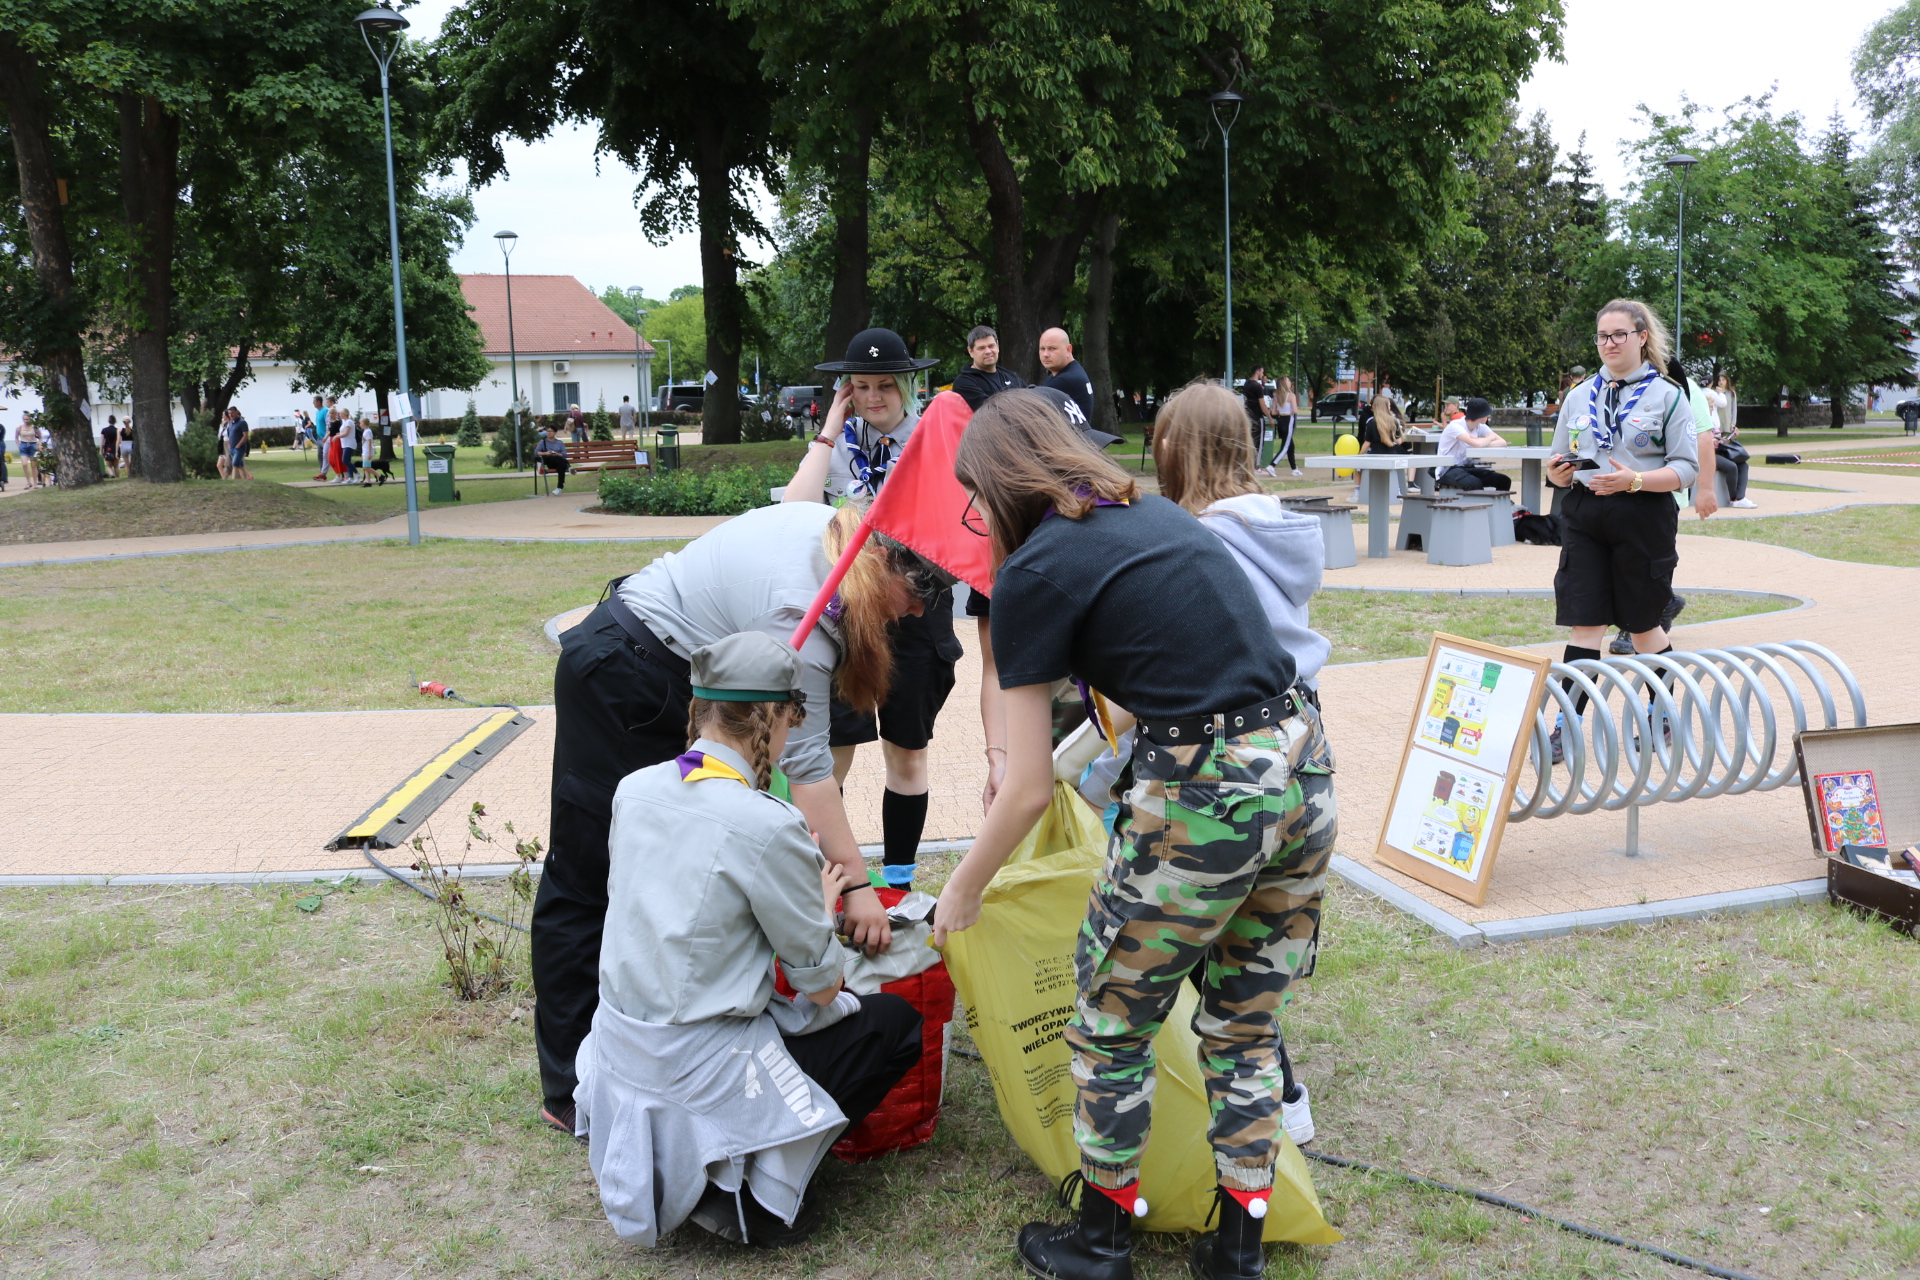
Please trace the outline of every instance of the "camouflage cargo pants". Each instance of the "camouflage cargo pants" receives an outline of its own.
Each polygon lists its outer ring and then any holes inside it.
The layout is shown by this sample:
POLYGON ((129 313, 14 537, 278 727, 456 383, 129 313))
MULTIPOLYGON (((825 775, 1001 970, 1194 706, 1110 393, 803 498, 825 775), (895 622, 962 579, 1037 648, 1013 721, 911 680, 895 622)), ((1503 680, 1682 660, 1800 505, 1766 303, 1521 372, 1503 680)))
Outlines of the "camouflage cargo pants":
POLYGON ((1200 1007, 1193 1018, 1211 1110, 1210 1137, 1222 1183, 1247 1191, 1270 1187, 1283 1092, 1278 1015, 1293 980, 1313 970, 1322 896, 1336 830, 1331 760, 1317 710, 1309 706, 1281 725, 1212 745, 1169 747, 1141 742, 1133 754, 1134 784, 1123 800, 1106 867, 1094 887, 1076 951, 1076 1012, 1065 1031, 1078 1092, 1074 1131, 1085 1177, 1098 1185, 1123 1186, 1134 1179, 1148 1137, 1155 1068, 1151 1039, 1170 1011, 1182 981, 1199 965, 1200 1007))

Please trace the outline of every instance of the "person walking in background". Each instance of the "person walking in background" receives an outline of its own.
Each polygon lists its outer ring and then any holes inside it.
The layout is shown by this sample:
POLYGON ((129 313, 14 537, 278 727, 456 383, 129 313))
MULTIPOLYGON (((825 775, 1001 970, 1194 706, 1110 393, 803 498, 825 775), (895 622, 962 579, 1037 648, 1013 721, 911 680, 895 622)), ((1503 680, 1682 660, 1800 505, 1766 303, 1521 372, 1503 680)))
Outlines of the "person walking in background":
POLYGON ((1249 421, 1256 459, 1260 451, 1263 425, 1271 410, 1269 395, 1271 389, 1265 381, 1265 367, 1257 364, 1244 382, 1241 389, 1246 415, 1249 421))
POLYGON ((997 333, 991 326, 979 325, 970 331, 967 338, 967 348, 971 363, 956 376, 951 389, 963 397, 971 409, 977 412, 990 396, 1002 391, 1023 388, 1028 384, 1016 373, 998 367, 1000 351, 997 333))
POLYGON ((1074 357, 1073 348, 1064 329, 1056 327, 1045 331, 1039 340, 1039 360, 1050 375, 1039 385, 1059 389, 1075 401, 1087 423, 1094 423, 1093 385, 1081 363, 1074 357))
POLYGON ((345 469, 341 483, 350 484, 357 480, 359 472, 359 439, 358 420, 354 414, 349 413, 342 416, 340 437, 342 458, 345 469))
POLYGON ((230 407, 227 411, 229 418, 229 444, 230 450, 228 478, 253 478, 245 463, 250 449, 250 426, 237 408, 230 407))
POLYGON ((579 405, 575 403, 570 405, 567 416, 570 427, 570 439, 576 443, 587 443, 589 439, 589 428, 584 414, 579 405))
MULTIPOLYGON (((375 435, 372 418, 362 418, 359 425, 360 461, 360 482, 363 488, 375 485, 375 473, 379 469, 375 459, 375 435)), ((386 476, 382 475, 380 482, 384 483, 386 476)))
POLYGON ((127 479, 133 477, 136 442, 133 421, 130 416, 120 424, 118 439, 118 448, 121 464, 121 469, 127 479))
POLYGON ((326 482, 336 485, 346 484, 346 477, 342 440, 342 432, 345 422, 336 412, 330 412, 327 427, 326 450, 326 470, 330 475, 326 482))
POLYGON ((618 411, 618 428, 622 438, 632 438, 637 434, 638 412, 629 397, 623 395, 618 411))
POLYGON ((118 429, 115 415, 110 414, 107 421, 100 434, 100 440, 102 460, 107 473, 111 477, 118 478, 118 429))
POLYGON ((1439 438, 1437 454, 1447 460, 1436 482, 1438 487, 1472 491, 1490 488, 1502 492, 1511 491, 1511 477, 1492 469, 1474 464, 1470 452, 1473 447, 1488 448, 1503 447, 1508 443, 1486 426, 1492 408, 1485 398, 1471 397, 1464 403, 1462 417, 1447 423, 1439 438))
POLYGON ((1291 377, 1283 376, 1277 382, 1270 397, 1276 422, 1276 432, 1280 439, 1271 464, 1261 470, 1260 475, 1276 476, 1278 459, 1284 455, 1292 476, 1297 478, 1304 475, 1298 466, 1295 450, 1295 432, 1298 414, 1298 398, 1291 377))
POLYGON ((30 489, 41 486, 42 481, 36 458, 40 444, 38 429, 33 424, 32 415, 23 409, 15 431, 16 449, 21 459, 23 473, 30 489))
POLYGON ((217 438, 216 469, 221 479, 231 479, 232 459, 232 433, 233 411, 230 407, 220 414, 217 427, 217 438))

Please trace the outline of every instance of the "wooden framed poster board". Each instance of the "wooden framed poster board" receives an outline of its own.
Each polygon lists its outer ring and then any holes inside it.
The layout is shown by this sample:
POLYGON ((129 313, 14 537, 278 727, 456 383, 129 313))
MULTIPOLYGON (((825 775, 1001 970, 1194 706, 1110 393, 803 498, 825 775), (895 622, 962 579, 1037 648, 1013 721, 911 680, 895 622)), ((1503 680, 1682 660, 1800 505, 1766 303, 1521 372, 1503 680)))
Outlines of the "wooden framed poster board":
POLYGON ((1434 634, 1386 819, 1375 852, 1375 860, 1476 906, 1483 905, 1516 782, 1527 752, 1552 659, 1442 633, 1434 634))

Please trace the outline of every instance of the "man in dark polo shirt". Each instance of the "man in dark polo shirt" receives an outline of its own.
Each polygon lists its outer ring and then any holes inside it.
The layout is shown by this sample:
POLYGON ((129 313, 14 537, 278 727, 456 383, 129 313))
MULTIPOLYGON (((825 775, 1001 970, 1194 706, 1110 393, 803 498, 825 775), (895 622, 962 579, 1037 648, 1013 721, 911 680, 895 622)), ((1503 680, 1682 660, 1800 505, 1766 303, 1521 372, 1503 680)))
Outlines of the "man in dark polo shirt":
POLYGON ((999 348, 997 333, 990 326, 980 325, 968 333, 968 351, 973 363, 955 378, 951 388, 963 397, 974 412, 989 398, 1000 391, 1022 388, 1027 385, 1017 373, 998 368, 999 348))
POLYGON ((1039 360, 1050 375, 1039 385, 1060 390, 1076 402, 1087 424, 1094 422, 1093 389, 1090 377, 1074 356, 1072 346, 1065 331, 1057 327, 1046 330, 1039 339, 1039 360))

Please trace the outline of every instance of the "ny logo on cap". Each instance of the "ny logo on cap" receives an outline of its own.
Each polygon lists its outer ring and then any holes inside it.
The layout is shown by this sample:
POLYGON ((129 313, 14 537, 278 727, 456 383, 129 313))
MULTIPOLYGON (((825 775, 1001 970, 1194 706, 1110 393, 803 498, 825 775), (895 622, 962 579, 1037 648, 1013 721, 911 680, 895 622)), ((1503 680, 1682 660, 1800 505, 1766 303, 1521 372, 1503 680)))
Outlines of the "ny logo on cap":
POLYGON ((877 346, 869 346, 869 355, 873 358, 877 358, 879 354, 877 346))

